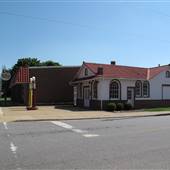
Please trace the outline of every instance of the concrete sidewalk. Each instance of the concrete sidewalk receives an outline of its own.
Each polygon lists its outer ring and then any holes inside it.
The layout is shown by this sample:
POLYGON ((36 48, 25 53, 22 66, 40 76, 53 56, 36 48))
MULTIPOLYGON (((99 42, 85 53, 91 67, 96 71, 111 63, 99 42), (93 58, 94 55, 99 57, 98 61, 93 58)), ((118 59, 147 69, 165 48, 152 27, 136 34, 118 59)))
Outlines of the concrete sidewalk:
POLYGON ((66 120, 85 119, 90 119, 109 118, 120 118, 135 117, 152 116, 169 115, 170 113, 166 111, 162 112, 154 112, 134 111, 129 111, 115 112, 99 111, 95 111, 87 110, 71 107, 66 106, 64 107, 59 107, 55 108, 54 106, 39 106, 38 109, 39 110, 27 111, 25 107, 4 107, 0 108, 0 122, 20 121, 27 121, 46 120, 66 120))

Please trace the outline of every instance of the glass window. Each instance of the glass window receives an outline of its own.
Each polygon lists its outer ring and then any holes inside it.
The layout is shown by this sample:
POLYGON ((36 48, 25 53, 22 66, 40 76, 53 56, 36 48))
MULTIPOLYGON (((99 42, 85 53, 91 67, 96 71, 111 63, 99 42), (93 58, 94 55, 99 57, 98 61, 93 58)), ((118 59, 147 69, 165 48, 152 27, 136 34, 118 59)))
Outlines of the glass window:
POLYGON ((143 96, 145 97, 149 97, 149 82, 148 81, 144 81, 143 84, 143 96))
POLYGON ((141 81, 136 81, 135 90, 136 97, 141 97, 142 95, 142 85, 141 81))
POLYGON ((89 69, 85 68, 85 76, 89 75, 88 74, 88 70, 89 69))
POLYGON ((166 78, 170 78, 170 71, 166 71, 166 78))
POLYGON ((113 81, 112 83, 111 81, 110 88, 110 98, 113 99, 119 99, 120 97, 120 87, 118 82, 117 81, 113 81))

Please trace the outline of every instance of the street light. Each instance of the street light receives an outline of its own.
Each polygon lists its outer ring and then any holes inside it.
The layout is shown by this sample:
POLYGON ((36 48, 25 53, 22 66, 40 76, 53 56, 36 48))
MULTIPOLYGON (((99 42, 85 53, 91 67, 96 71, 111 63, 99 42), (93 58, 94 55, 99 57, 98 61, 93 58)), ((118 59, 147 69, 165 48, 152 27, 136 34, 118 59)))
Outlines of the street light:
POLYGON ((32 107, 35 111, 37 109, 36 104, 36 79, 33 75, 32 80, 33 89, 32 87, 33 91, 33 96, 32 107))
POLYGON ((36 79, 34 76, 30 78, 29 88, 28 103, 27 110, 36 110, 37 109, 36 104, 36 79))

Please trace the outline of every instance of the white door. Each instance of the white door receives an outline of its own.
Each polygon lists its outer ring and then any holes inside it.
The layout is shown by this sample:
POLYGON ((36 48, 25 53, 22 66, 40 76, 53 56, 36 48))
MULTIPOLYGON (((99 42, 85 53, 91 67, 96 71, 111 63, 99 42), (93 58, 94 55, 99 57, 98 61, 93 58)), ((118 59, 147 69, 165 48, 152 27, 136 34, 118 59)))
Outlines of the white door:
POLYGON ((163 86, 163 99, 166 100, 170 99, 170 86, 163 86))
POLYGON ((130 103, 134 108, 134 88, 127 88, 127 97, 128 103, 130 103))
POLYGON ((89 87, 84 87, 84 107, 89 107, 90 105, 90 96, 89 87))

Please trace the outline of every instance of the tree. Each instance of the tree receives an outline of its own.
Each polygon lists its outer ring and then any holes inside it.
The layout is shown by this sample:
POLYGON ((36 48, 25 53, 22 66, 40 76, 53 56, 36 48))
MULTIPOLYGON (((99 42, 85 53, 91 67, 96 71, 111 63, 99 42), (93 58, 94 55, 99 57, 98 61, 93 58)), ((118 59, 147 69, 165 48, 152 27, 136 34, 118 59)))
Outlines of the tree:
POLYGON ((41 62, 41 65, 44 66, 59 66, 61 65, 57 62, 51 61, 52 60, 48 60, 44 62, 41 62))
POLYGON ((14 75, 16 71, 16 69, 17 71, 19 67, 24 66, 59 66, 61 65, 57 62, 56 62, 49 60, 42 62, 36 58, 32 58, 28 57, 30 58, 24 58, 18 59, 17 63, 12 67, 12 75, 14 75))
POLYGON ((39 60, 36 58, 32 58, 28 57, 30 58, 24 58, 18 59, 17 63, 12 67, 12 74, 14 74, 19 67, 24 66, 40 66, 41 64, 40 60, 39 60))

